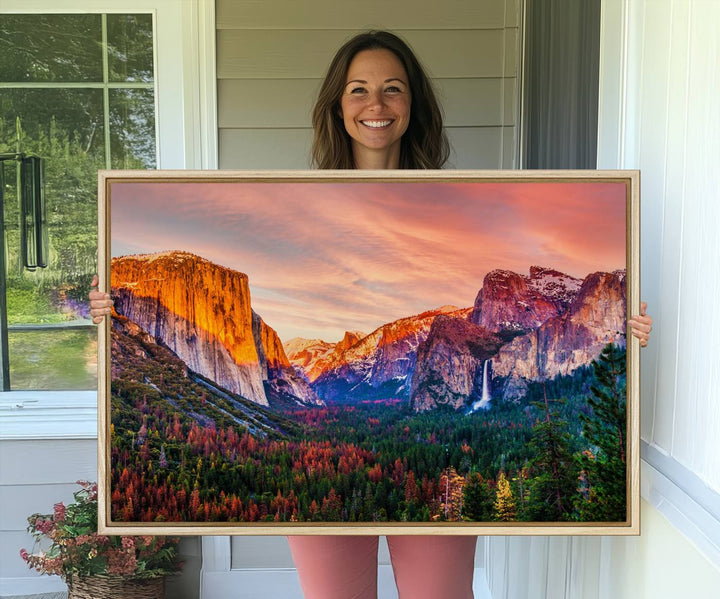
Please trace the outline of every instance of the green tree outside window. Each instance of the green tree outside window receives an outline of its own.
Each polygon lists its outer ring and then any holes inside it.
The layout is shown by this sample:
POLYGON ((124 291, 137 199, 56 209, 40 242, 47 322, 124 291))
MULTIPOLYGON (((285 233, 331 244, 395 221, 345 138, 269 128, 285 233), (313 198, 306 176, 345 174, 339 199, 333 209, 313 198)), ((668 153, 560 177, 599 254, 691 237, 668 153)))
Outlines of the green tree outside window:
POLYGON ((156 168, 155 104, 152 14, 5 14, 0 19, 0 154, 19 152, 41 156, 45 162, 45 191, 49 245, 49 267, 30 271, 21 265, 19 215, 14 161, 4 161, 4 232, 11 389, 91 389, 96 387, 96 330, 89 322, 86 299, 92 274, 97 271, 97 169, 156 168))

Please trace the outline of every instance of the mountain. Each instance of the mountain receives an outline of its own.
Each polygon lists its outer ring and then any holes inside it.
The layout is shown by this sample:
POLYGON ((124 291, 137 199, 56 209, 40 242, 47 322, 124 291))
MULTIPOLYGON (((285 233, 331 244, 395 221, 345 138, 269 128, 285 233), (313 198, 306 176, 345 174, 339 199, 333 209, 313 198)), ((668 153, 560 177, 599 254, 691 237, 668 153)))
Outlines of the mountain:
POLYGON ((336 343, 330 343, 317 339, 294 338, 284 344, 284 349, 291 364, 306 377, 308 381, 312 383, 324 372, 333 368, 341 359, 342 354, 367 335, 359 331, 346 331, 342 340, 336 343))
POLYGON ((253 310, 252 315, 253 335, 256 340, 256 344, 262 376, 266 386, 266 391, 270 391, 271 395, 291 401, 295 398, 300 399, 302 403, 319 405, 323 403, 312 390, 305 379, 298 374, 286 355, 281 341, 275 330, 270 327, 253 310))
POLYGON ((182 423, 194 422, 201 426, 219 429, 244 427, 254 436, 260 438, 270 437, 276 438, 299 432, 295 423, 250 401, 221 389, 191 371, 185 363, 169 349, 157 343, 154 337, 122 315, 113 314, 111 330, 113 424, 118 435, 124 430, 136 432, 148 413, 154 419, 182 423))
POLYGON ((538 328, 546 321, 563 313, 572 302, 580 288, 582 281, 552 269, 532 266, 529 277, 506 270, 493 270, 485 276, 482 287, 477 295, 469 321, 494 332, 520 333, 538 328))
POLYGON ((427 339, 419 346, 417 353, 417 364, 412 377, 410 397, 411 406, 416 411, 427 411, 444 404, 458 410, 482 398, 484 362, 496 354, 503 342, 500 337, 484 328, 465 319, 446 316, 441 314, 433 320, 427 339))
MULTIPOLYGON (((338 402, 347 401, 351 394, 352 400, 397 397, 410 398, 410 378, 415 367, 418 346, 426 339, 433 321, 440 314, 461 314, 466 317, 468 310, 460 311, 456 306, 444 306, 417 315, 404 318, 383 325, 368 335, 346 347, 348 342, 342 344, 343 350, 313 364, 316 368, 312 385, 318 396, 328 401, 338 402)), ((346 334, 345 341, 351 341, 346 334)))
POLYGON ((321 402, 304 380, 295 373, 286 356, 276 333, 252 311, 247 275, 218 265, 193 254, 178 251, 113 258, 111 266, 111 285, 117 313, 127 317, 180 357, 191 370, 213 381, 220 386, 262 405, 268 405, 266 388, 291 395, 302 403, 316 404, 321 402))
POLYGON ((606 344, 611 342, 625 346, 626 300, 625 271, 618 271, 613 273, 596 272, 587 276, 566 311, 557 316, 548 319, 536 329, 516 337, 502 347, 492 361, 493 376, 506 378, 503 393, 504 399, 516 399, 523 394, 526 381, 548 379, 560 374, 569 374, 577 368, 595 359, 606 344))

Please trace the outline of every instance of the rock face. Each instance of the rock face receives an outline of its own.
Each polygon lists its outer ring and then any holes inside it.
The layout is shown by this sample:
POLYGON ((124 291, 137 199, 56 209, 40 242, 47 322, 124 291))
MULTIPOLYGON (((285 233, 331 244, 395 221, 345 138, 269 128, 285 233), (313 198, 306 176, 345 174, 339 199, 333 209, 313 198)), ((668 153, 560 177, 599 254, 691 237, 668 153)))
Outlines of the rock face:
POLYGON ((286 355, 281 341, 275 330, 269 326, 253 310, 252 314, 253 334, 256 341, 262 377, 266 385, 276 393, 287 398, 296 398, 301 399, 303 403, 321 405, 321 401, 310 387, 307 381, 298 375, 286 355))
POLYGON ((117 312, 134 322, 175 353, 192 370, 210 379, 225 388, 263 405, 268 404, 264 383, 273 384, 276 375, 295 390, 300 401, 317 404, 317 397, 298 376, 288 372, 291 367, 274 331, 252 313, 247 275, 214 264, 200 257, 184 252, 165 252, 157 254, 130 256, 113 259, 111 266, 111 285, 117 312))
POLYGON ((523 381, 551 378, 559 374, 567 374, 596 358, 607 343, 625 344, 625 272, 607 273, 596 272, 587 276, 568 309, 560 315, 548 319, 536 329, 517 337, 501 348, 492 361, 494 376, 507 377, 504 392, 505 399, 515 399, 523 392, 523 381))
POLYGON ((439 315, 433 321, 428 337, 419 347, 417 353, 417 364, 411 382, 411 405, 415 411, 428 411, 444 404, 458 410, 482 398, 483 382, 483 368, 485 361, 495 355, 503 342, 500 338, 486 329, 463 319, 439 315))
POLYGON ((505 270, 494 270, 486 275, 470 316, 470 321, 494 332, 522 332, 535 329, 551 318, 559 316, 571 303, 580 287, 581 281, 554 270, 535 266, 530 268, 530 277, 505 270))
POLYGON ((310 339, 294 338, 284 344, 284 348, 290 362, 310 382, 314 382, 320 375, 336 366, 341 360, 342 354, 367 335, 359 331, 346 331, 342 340, 336 343, 330 343, 317 339, 310 339))
MULTIPOLYGON (((440 314, 459 313, 455 306, 445 306, 440 308, 385 324, 320 364, 322 370, 313 381, 313 388, 321 398, 330 401, 341 402, 353 399, 389 398, 393 397, 410 398, 410 379, 415 368, 418 347, 428 336, 433 320, 440 314)), ((352 340, 346 336, 342 347, 352 340)), ((468 311, 461 311, 464 316, 468 311)))

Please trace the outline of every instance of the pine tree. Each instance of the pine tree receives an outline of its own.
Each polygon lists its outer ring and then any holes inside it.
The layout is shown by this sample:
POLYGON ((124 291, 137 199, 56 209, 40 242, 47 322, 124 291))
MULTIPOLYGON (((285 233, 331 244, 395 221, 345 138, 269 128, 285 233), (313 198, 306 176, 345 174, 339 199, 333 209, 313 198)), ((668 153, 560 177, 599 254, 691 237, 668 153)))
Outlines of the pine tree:
POLYGON ((495 494, 488 484, 477 471, 468 476, 467 482, 464 488, 464 496, 463 519, 478 522, 487 522, 493 520, 495 494))
POLYGON ((440 509, 441 513, 443 519, 449 521, 459 521, 463 510, 463 489, 465 484, 465 480, 452 466, 445 469, 440 477, 439 486, 442 493, 440 509))
POLYGON ((501 471, 498 478, 496 499, 493 506, 495 511, 495 519, 499 521, 514 521, 516 517, 516 505, 510 484, 504 472, 501 471))
POLYGON ((582 521, 625 521, 627 512, 626 497, 626 349, 610 344, 605 347, 596 361, 592 363, 597 383, 591 387, 592 397, 588 398, 588 404, 592 411, 590 416, 581 415, 583 434, 590 447, 582 453, 580 459, 584 481, 583 496, 577 501, 582 521))
MULTIPOLYGON (((559 417, 558 412, 550 410, 550 402, 545 394, 544 401, 532 404, 546 412, 544 419, 533 427, 533 436, 530 442, 530 446, 535 456, 530 465, 537 474, 531 482, 528 500, 525 511, 525 518, 536 521, 564 521, 573 518, 574 499, 577 493, 577 468, 570 450, 570 435, 567 431, 567 423, 559 417)), ((564 400, 554 400, 557 404, 564 405, 564 400)))

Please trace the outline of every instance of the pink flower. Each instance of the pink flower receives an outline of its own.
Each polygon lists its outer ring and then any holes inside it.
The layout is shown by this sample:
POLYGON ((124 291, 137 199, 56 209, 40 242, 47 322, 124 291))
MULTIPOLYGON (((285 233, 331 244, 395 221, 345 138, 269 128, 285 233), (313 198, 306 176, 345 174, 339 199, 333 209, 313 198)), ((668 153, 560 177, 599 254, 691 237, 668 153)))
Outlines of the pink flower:
POLYGON ((112 575, 129 575, 134 573, 137 566, 137 561, 134 552, 122 549, 111 549, 108 553, 108 573, 112 575))
POLYGON ((122 547, 126 549, 131 549, 135 548, 135 544, 134 540, 130 537, 123 537, 121 541, 122 547))
POLYGON ((66 515, 66 506, 61 502, 54 505, 54 518, 55 522, 59 522, 64 520, 66 515))
POLYGON ((25 550, 24 548, 20 550, 20 557, 26 562, 28 562, 30 556, 26 549, 25 550))
POLYGON ((35 522, 35 527, 40 533, 44 534, 48 534, 52 530, 53 526, 53 522, 50 520, 46 520, 42 518, 38 518, 35 522))

